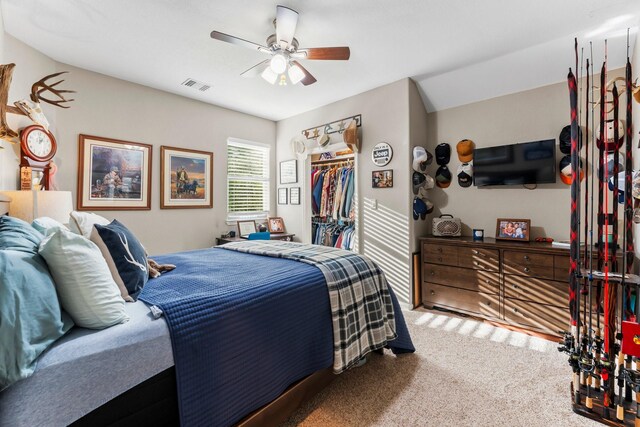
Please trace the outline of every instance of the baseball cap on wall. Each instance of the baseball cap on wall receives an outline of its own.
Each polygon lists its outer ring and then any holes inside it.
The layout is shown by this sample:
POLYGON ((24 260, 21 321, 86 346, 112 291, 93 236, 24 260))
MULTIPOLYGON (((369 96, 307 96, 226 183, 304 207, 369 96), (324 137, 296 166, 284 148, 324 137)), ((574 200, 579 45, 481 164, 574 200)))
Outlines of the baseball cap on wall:
POLYGON ((451 149, 450 145, 447 143, 441 143, 436 147, 435 151, 436 163, 441 166, 447 165, 450 161, 451 149))
POLYGON ((413 150, 413 161, 412 166, 414 171, 425 173, 427 166, 431 164, 433 160, 433 155, 424 148, 425 147, 417 146, 413 150))
MULTIPOLYGON (((571 155, 565 155, 561 160, 559 166, 559 170, 561 181, 567 185, 571 185, 572 177, 571 155)), ((582 159, 580 159, 580 180, 583 180, 584 176, 584 172, 582 159)))
POLYGON ((424 220, 427 214, 433 211, 434 207, 433 203, 427 199, 422 199, 416 196, 413 201, 413 216, 414 220, 418 220, 420 218, 424 220))
POLYGON ((436 173, 436 185, 441 188, 445 188, 449 187, 451 183, 452 177, 451 173, 448 167, 443 165, 439 167, 436 173))
POLYGON ((475 147, 474 142, 468 139, 463 139, 456 145, 456 149, 458 154, 458 157, 461 162, 466 163, 470 162, 473 158, 473 151, 475 147))
MULTIPOLYGON (((625 200, 625 172, 618 172, 618 203, 623 204, 625 200)), ((610 176, 608 183, 608 187, 610 191, 614 191, 614 176, 610 176)))
MULTIPOLYGON (((562 153, 567 155, 571 153, 571 126, 567 124, 562 130, 559 136, 559 148, 562 153)), ((580 150, 582 146, 582 130, 579 126, 579 138, 580 150)))
POLYGON ((460 186, 465 188, 471 186, 473 182, 473 168, 471 163, 462 163, 457 170, 458 182, 460 186))

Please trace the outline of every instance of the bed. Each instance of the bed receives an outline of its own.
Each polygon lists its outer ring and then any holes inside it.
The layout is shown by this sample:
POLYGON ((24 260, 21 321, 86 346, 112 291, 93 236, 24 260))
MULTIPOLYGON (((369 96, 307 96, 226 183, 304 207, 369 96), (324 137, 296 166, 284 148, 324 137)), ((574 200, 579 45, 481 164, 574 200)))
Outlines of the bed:
MULTIPOLYGON (((334 333, 337 325, 327 287, 336 278, 328 278, 326 267, 313 261, 313 256, 300 256, 302 246, 281 242, 243 242, 228 250, 217 248, 179 253, 154 258, 157 262, 175 264, 179 268, 147 283, 138 301, 126 305, 129 322, 98 331, 74 328, 42 355, 32 376, 15 384, 0 394, 0 425, 22 426, 45 425, 158 425, 235 425, 258 425, 284 417, 305 399, 328 383, 336 370, 337 349, 334 333), (284 245, 280 251, 265 253, 265 245, 284 245)), ((357 350, 363 354, 386 347, 397 353, 414 351, 395 296, 389 287, 392 310, 393 338, 357 350)), ((356 333, 347 325, 343 348, 360 345, 354 335, 373 334, 364 328, 356 333)), ((349 369, 359 357, 342 360, 340 370, 349 369)), ((363 303, 368 308, 380 306, 373 296, 363 303)), ((356 260, 357 255, 345 255, 356 260)))

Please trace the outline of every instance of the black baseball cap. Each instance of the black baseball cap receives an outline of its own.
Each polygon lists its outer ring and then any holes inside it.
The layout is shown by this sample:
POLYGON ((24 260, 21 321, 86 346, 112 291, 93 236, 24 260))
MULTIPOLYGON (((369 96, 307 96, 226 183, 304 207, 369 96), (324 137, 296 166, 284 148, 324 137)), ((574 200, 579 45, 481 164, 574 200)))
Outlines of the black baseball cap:
POLYGON ((461 187, 470 187, 473 182, 473 171, 471 163, 462 163, 458 168, 457 173, 458 171, 458 182, 461 187))
POLYGON ((435 151, 436 163, 441 166, 447 165, 450 161, 451 149, 450 145, 447 143, 441 143, 436 147, 435 151))
POLYGON ((447 188, 451 184, 452 176, 450 171, 447 166, 444 165, 439 167, 436 173, 436 185, 441 188, 447 188))
MULTIPOLYGON (((567 124, 562 130, 559 136, 559 148, 562 153, 567 155, 571 153, 571 126, 567 124)), ((579 148, 583 147, 582 146, 582 130, 579 126, 579 148)))

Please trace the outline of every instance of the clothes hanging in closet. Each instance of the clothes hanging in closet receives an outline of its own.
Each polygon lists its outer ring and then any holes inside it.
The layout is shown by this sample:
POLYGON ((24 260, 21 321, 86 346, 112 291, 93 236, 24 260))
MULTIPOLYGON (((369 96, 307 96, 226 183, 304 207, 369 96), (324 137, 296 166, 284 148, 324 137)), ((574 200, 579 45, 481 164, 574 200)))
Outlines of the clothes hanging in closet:
POLYGON ((354 225, 348 225, 333 223, 312 222, 312 228, 313 244, 328 246, 331 246, 347 250, 353 250, 355 239, 355 229, 354 225))
POLYGON ((331 218, 336 221, 341 220, 353 220, 355 216, 355 204, 353 202, 355 187, 355 175, 353 167, 350 166, 346 167, 325 169, 316 169, 312 170, 311 184, 313 215, 325 218, 331 218))

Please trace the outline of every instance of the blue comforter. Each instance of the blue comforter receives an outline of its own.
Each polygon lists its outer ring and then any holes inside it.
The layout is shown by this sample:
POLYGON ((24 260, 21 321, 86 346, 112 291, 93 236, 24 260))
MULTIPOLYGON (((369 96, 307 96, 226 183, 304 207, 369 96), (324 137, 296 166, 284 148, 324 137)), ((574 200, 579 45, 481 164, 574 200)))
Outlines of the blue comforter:
MULTIPOLYGON (((319 268, 296 261, 215 249, 207 249, 154 257, 160 263, 170 263, 179 266, 174 270, 148 282, 139 298, 162 309, 170 329, 176 370, 181 422, 182 426, 231 425, 252 411, 275 399, 292 383, 318 370, 331 367, 333 362, 333 338, 328 294, 324 277, 319 268)), ((389 345, 397 352, 412 351, 413 347, 395 297, 393 297, 398 338, 389 345)))

